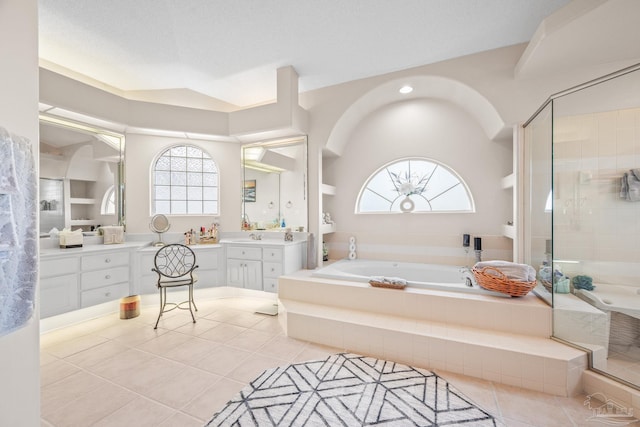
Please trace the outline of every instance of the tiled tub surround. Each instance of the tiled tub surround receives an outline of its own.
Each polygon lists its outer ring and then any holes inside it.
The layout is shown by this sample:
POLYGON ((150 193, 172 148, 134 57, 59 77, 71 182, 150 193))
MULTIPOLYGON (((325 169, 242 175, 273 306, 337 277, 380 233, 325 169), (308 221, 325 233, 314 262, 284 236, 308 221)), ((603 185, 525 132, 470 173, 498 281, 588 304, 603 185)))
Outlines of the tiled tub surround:
POLYGON ((369 284, 312 277, 310 270, 279 278, 280 321, 287 336, 430 369, 441 369, 504 384, 516 386, 560 396, 574 395, 582 390, 581 377, 587 366, 587 353, 550 339, 551 333, 551 308, 532 294, 519 298, 506 298, 409 288, 402 291, 372 288, 369 284))

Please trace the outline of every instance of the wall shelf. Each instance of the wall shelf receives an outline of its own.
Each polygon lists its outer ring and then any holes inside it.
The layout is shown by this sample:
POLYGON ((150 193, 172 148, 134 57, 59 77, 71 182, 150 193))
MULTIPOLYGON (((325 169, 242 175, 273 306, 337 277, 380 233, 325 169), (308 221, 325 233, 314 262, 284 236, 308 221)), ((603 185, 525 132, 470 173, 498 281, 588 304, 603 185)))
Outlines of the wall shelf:
POLYGON ((514 188, 515 184, 515 176, 512 172, 512 174, 506 176, 502 178, 501 184, 503 189, 507 189, 514 188))
POLYGON ((336 187, 328 184, 322 184, 321 189, 323 195, 331 195, 331 196, 335 195, 336 191, 336 187))
POLYGON ((332 233, 336 231, 336 227, 335 223, 331 223, 333 224, 322 224, 320 230, 322 235, 323 234, 327 234, 332 233))
POLYGON ((504 236, 511 239, 515 239, 516 235, 516 230, 514 226, 513 225, 503 224, 502 228, 502 232, 503 236, 504 236))
POLYGON ((96 199, 90 198, 81 198, 74 197, 70 198, 70 203, 73 204, 83 204, 92 205, 96 203, 96 199))

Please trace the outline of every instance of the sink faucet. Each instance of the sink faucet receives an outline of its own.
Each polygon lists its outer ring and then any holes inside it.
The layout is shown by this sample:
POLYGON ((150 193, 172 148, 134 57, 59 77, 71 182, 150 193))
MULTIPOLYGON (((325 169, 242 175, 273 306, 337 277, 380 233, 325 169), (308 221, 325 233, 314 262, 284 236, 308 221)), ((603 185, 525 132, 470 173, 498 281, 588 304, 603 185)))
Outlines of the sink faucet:
POLYGON ((253 240, 262 240, 262 234, 260 233, 252 233, 248 236, 253 240))
POLYGON ((464 279, 465 285, 468 287, 472 287, 477 286, 477 283, 472 271, 467 267, 463 267, 459 269, 462 275, 461 279, 464 279))

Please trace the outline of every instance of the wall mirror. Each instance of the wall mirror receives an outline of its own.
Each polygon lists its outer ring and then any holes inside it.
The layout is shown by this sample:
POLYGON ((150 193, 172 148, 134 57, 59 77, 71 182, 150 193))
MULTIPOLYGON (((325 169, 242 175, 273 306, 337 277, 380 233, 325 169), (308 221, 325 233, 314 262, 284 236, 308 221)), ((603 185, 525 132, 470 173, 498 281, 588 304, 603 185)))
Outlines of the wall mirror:
POLYGON ((40 186, 39 200, 41 237, 48 236, 52 229, 82 229, 86 234, 97 233, 100 225, 124 225, 124 136, 111 131, 96 128, 79 122, 41 114, 40 119, 40 166, 39 170, 40 186))
POLYGON ((307 137, 303 137, 245 145, 242 149, 243 174, 242 191, 242 218, 241 222, 243 230, 281 230, 285 228, 290 228, 294 231, 308 231, 307 165, 307 137))

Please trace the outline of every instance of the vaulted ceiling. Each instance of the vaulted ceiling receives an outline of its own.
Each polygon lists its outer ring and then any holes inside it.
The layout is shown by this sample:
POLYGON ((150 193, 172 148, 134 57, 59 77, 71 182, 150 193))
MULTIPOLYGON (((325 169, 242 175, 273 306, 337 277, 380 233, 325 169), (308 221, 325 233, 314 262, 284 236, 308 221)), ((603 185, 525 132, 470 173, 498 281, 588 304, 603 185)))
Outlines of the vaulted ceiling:
POLYGON ((319 0, 39 0, 40 50, 41 66, 124 95, 131 94, 140 99, 151 99, 159 93, 172 91, 216 98, 221 111, 272 101, 276 94, 276 68, 290 65, 299 73, 300 91, 307 91, 344 82, 432 63, 464 55, 529 41, 544 18, 566 5, 570 0, 319 0))

